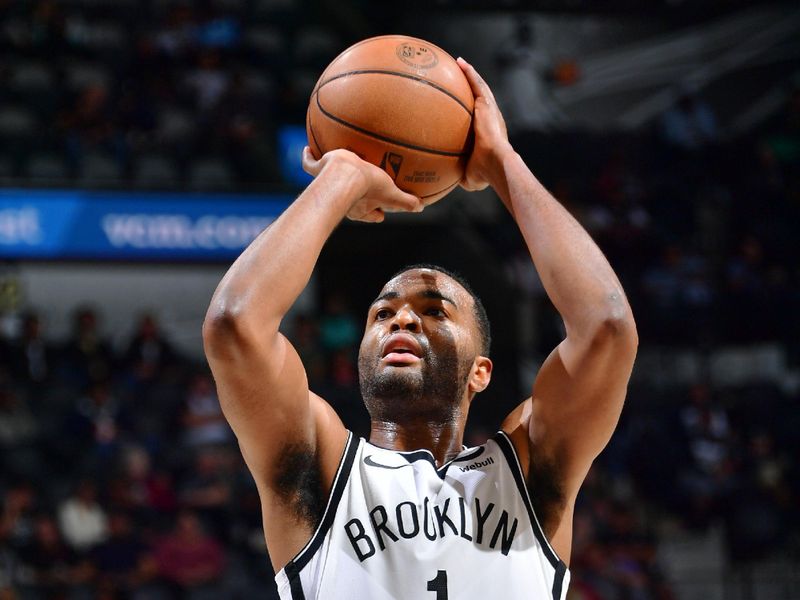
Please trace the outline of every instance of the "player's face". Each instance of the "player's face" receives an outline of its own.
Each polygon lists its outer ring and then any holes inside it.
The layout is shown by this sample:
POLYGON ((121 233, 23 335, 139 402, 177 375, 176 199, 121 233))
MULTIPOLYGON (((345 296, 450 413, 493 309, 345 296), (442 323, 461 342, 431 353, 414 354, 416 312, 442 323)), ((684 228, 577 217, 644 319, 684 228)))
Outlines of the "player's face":
POLYGON ((359 371, 362 395, 372 418, 391 421, 409 417, 427 417, 438 420, 448 418, 461 403, 472 363, 479 352, 478 335, 472 297, 453 279, 437 271, 420 269, 405 272, 387 283, 368 311, 366 327, 359 354, 359 371))

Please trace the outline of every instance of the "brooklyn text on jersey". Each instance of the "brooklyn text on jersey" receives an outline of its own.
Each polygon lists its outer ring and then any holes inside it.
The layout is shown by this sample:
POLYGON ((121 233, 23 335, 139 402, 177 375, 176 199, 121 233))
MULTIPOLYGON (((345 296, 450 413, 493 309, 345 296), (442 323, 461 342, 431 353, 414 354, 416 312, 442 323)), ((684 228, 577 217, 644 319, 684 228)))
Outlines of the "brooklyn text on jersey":
POLYGON ((570 572, 546 540, 535 515, 513 446, 502 431, 482 446, 467 449, 438 469, 429 451, 399 452, 381 448, 350 434, 322 522, 304 549, 275 576, 282 600, 317 599, 321 600, 478 599, 501 597, 505 599, 565 599, 570 572))

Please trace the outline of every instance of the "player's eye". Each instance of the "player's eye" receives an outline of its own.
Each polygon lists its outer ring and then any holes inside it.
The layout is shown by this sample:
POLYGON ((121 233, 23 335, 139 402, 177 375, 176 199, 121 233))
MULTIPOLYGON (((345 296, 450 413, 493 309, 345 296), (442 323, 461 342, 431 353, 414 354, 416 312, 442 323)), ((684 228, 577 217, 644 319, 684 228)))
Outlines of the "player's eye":
POLYGON ((438 317, 445 317, 447 316, 444 310, 440 308, 436 307, 433 307, 426 310, 425 314, 429 316, 438 317))
POLYGON ((378 320, 382 320, 387 318, 391 316, 391 311, 385 308, 384 308, 377 310, 375 314, 375 319, 378 320))

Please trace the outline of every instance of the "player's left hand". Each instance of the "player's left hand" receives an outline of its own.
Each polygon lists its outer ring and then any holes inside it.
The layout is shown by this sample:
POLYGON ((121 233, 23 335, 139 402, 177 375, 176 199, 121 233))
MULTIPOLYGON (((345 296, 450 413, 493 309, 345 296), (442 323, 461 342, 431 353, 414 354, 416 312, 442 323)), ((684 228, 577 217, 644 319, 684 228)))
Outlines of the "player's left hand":
POLYGON ((485 189, 491 182, 493 175, 499 171, 504 153, 513 152, 508 136, 505 121, 489 86, 473 67, 462 58, 458 58, 457 62, 470 84, 475 98, 473 118, 473 126, 475 138, 473 150, 467 164, 461 187, 469 191, 485 189))
POLYGON ((303 151, 302 163, 304 170, 316 178, 326 171, 330 174, 342 173, 358 182, 353 196, 347 199, 349 203, 346 209, 346 217, 352 220, 377 223, 383 221, 386 212, 421 212, 425 206, 419 198, 399 189, 389 175, 382 169, 361 159, 353 152, 343 149, 335 149, 324 154, 320 159, 316 159, 307 145, 303 151))

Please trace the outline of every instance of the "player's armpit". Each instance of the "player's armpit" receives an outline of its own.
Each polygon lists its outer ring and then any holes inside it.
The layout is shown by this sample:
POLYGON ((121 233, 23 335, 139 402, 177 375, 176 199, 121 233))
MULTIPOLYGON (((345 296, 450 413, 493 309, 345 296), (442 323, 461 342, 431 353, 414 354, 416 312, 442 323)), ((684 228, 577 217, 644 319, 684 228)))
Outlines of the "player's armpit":
POLYGON ((543 520, 542 526, 552 545, 564 560, 568 560, 571 538, 572 509, 579 489, 592 463, 608 442, 616 426, 623 405, 637 347, 635 327, 632 323, 618 323, 592 336, 566 338, 545 360, 534 383, 532 396, 516 408, 504 422, 503 428, 510 436, 519 455, 521 465, 531 489, 534 507, 543 520))
POLYGON ((282 334, 254 336, 240 332, 234 336, 229 332, 209 331, 207 326, 204 335, 207 356, 216 380, 221 406, 238 440, 242 453, 258 487, 264 515, 265 532, 274 566, 279 569, 302 548, 313 533, 330 490, 347 438, 347 431, 333 410, 323 399, 309 391, 305 371, 297 352, 282 334))

